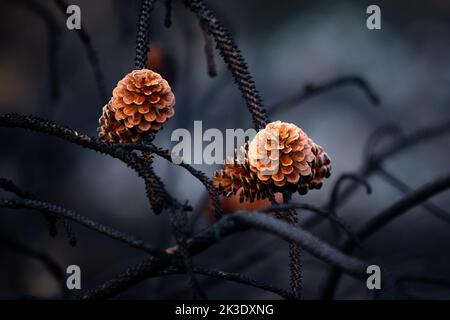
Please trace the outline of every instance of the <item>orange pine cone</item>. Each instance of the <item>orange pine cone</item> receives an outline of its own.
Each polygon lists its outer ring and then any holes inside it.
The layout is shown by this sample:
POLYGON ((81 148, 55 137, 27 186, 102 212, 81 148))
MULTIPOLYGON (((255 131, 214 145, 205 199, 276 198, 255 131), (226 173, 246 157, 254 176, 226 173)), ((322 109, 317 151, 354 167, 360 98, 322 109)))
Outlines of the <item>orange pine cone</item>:
POLYGON ((111 142, 136 142, 143 133, 159 130, 166 121, 174 115, 174 110, 175 98, 170 86, 159 74, 148 69, 143 69, 133 71, 120 80, 113 92, 113 97, 103 109, 103 113, 99 121, 100 126, 98 132, 101 139, 111 142))
POLYGON ((316 145, 300 128, 293 124, 277 121, 268 124, 265 129, 259 131, 253 140, 250 142, 248 152, 248 159, 251 171, 257 174, 258 179, 265 183, 270 184, 273 191, 286 190, 297 191, 301 194, 305 194, 309 189, 321 187, 323 178, 329 177, 331 168, 329 158, 320 146, 316 145))
POLYGON ((268 197, 268 187, 258 179, 256 174, 250 169, 245 148, 240 148, 243 155, 242 160, 235 159, 235 163, 228 163, 224 165, 224 169, 216 171, 213 176, 214 185, 222 195, 229 197, 233 195, 239 194, 240 202, 247 201, 253 202, 256 198, 256 200, 264 199, 268 197))

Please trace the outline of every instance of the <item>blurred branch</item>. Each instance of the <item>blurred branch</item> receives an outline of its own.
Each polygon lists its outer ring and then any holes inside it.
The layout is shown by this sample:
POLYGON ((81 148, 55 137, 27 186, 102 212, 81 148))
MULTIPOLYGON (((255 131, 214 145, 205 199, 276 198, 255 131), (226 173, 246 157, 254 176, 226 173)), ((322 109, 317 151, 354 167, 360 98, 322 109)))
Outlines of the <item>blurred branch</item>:
MULTIPOLYGON (((377 231, 412 208, 422 203, 429 198, 441 192, 450 188, 450 175, 446 175, 427 184, 410 193, 398 201, 375 216, 367 222, 358 230, 357 235, 360 240, 364 241, 377 231)), ((331 299, 336 289, 340 276, 340 271, 336 268, 332 268, 332 269, 325 278, 324 285, 324 289, 322 293, 322 298, 327 299, 331 299)), ((355 247, 354 243, 346 240, 340 248, 347 253, 351 253, 355 247)))
POLYGON ((291 108, 313 97, 344 85, 354 85, 364 92, 372 104, 376 106, 380 104, 380 100, 377 93, 376 93, 365 79, 359 76, 339 76, 339 77, 332 79, 320 84, 309 84, 305 86, 298 92, 293 95, 269 107, 268 110, 269 114, 273 114, 275 112, 281 112, 291 108))
POLYGON ((360 176, 356 174, 348 173, 344 174, 342 174, 335 183, 328 203, 327 207, 331 212, 335 212, 336 208, 335 209, 336 205, 339 194, 340 191, 344 182, 349 180, 364 186, 366 189, 367 194, 371 194, 372 190, 371 186, 370 185, 367 180, 360 176))
POLYGON ((392 138, 393 142, 400 141, 394 139, 401 139, 405 138, 404 132, 400 127, 395 124, 386 124, 379 127, 373 131, 366 142, 363 154, 364 158, 368 161, 376 156, 376 149, 380 143, 387 138, 392 138))
MULTIPOLYGON (((65 219, 60 219, 49 214, 45 212, 43 214, 47 222, 50 236, 53 237, 57 235, 57 229, 56 224, 59 219, 65 229, 69 239, 69 243, 73 246, 75 245, 77 241, 72 229, 65 219)), ((0 189, 10 192, 22 198, 25 198, 34 200, 38 199, 34 195, 21 189, 12 181, 4 178, 0 178, 0 189)))
POLYGON ((172 24, 172 0, 165 0, 165 10, 166 10, 165 14, 164 23, 167 28, 170 28, 172 24))
MULTIPOLYGON (((381 176, 384 179, 390 184, 401 192, 406 194, 411 192, 414 190, 403 182, 390 172, 385 169, 381 166, 379 166, 377 171, 381 176)), ((450 224, 450 213, 444 210, 439 207, 428 201, 424 201, 421 205, 423 207, 431 213, 444 221, 450 224)))
MULTIPOLYGON (((227 236, 246 229, 250 227, 262 230, 276 235, 288 241, 294 242, 300 245, 305 249, 325 262, 343 269, 345 272, 358 277, 364 276, 367 264, 358 259, 349 256, 343 253, 317 238, 308 232, 299 228, 296 228, 282 221, 254 212, 239 212, 235 214, 223 217, 218 224, 205 229, 192 238, 187 241, 187 247, 191 256, 195 255, 206 250, 211 246, 219 241, 217 237, 217 231, 219 228, 221 237, 227 236)), ((86 299, 107 299, 112 298, 149 277, 155 276, 173 265, 173 259, 179 259, 180 254, 178 246, 165 249, 169 256, 160 258, 151 257, 127 269, 112 279, 105 282, 92 290, 88 290, 81 294, 79 298, 86 299)))
POLYGON ((246 63, 239 49, 234 42, 232 38, 224 26, 220 21, 202 0, 184 0, 185 5, 196 14, 201 23, 207 26, 210 33, 216 42, 216 46, 232 74, 252 116, 253 123, 256 130, 264 128, 268 121, 267 114, 248 68, 246 63))
POLYGON ((18 253, 41 262, 42 264, 49 272, 54 278, 59 287, 62 294, 66 294, 65 277, 65 273, 61 266, 50 256, 47 254, 34 249, 15 241, 6 238, 0 235, 0 245, 7 247, 15 253, 18 253))
POLYGON ((22 5, 41 18, 44 23, 49 35, 48 61, 51 86, 51 95, 54 100, 58 99, 61 93, 60 82, 58 71, 58 58, 57 60, 60 44, 60 36, 61 32, 56 21, 56 20, 46 7, 42 5, 39 1, 25 0, 20 1, 9 1, 12 3, 16 3, 22 5))
MULTIPOLYGON (((377 169, 378 165, 400 153, 419 144, 446 134, 450 133, 450 122, 447 121, 440 124, 430 126, 417 131, 391 143, 390 145, 369 159, 365 159, 362 167, 358 170, 357 174, 362 177, 367 178, 371 176, 377 169)), ((336 202, 336 207, 343 205, 358 188, 359 183, 352 183, 341 192, 339 197, 336 202)))
POLYGON ((204 23, 200 23, 205 43, 204 48, 205 55, 206 59, 207 68, 207 72, 210 77, 215 77, 217 74, 216 67, 214 59, 213 43, 210 35, 208 30, 208 26, 204 23))
POLYGON ((217 224, 216 228, 221 228, 221 224, 226 220, 236 220, 247 226, 257 229, 265 231, 280 237, 287 241, 291 241, 297 243, 304 249, 323 261, 342 270, 351 275, 358 277, 365 275, 367 264, 361 260, 348 256, 314 236, 309 232, 298 227, 295 227, 285 222, 260 213, 239 211, 235 214, 226 216, 217 224))

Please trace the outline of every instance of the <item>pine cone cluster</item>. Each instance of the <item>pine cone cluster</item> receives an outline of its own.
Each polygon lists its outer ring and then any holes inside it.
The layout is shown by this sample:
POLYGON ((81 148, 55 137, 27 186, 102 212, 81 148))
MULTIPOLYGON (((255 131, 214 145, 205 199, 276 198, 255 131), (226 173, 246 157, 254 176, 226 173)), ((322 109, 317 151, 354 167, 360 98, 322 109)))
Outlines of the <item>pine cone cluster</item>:
POLYGON ((245 160, 234 164, 226 164, 224 169, 216 172, 214 176, 214 183, 221 193, 225 195, 235 194, 240 188, 244 190, 241 194, 241 200, 247 200, 252 201, 256 198, 264 199, 272 192, 285 192, 305 194, 311 189, 320 189, 322 185, 322 179, 330 177, 330 160, 322 148, 316 144, 298 127, 293 124, 277 121, 268 124, 265 129, 259 131, 255 137, 245 149, 245 160))
POLYGON ((248 160, 247 151, 248 146, 247 145, 239 150, 240 154, 230 163, 226 163, 223 169, 215 172, 213 178, 214 185, 219 191, 223 195, 227 197, 238 194, 241 202, 248 200, 252 202, 255 200, 265 199, 268 195, 268 189, 258 178, 256 173, 251 170, 248 160))
POLYGON ((102 115, 99 121, 100 126, 98 130, 100 139, 111 142, 119 142, 124 143, 137 141, 143 133, 154 131, 158 131, 167 120, 174 115, 174 110, 175 98, 170 86, 166 80, 162 78, 159 74, 148 69, 144 69, 133 71, 120 80, 113 92, 113 97, 103 109, 102 115))

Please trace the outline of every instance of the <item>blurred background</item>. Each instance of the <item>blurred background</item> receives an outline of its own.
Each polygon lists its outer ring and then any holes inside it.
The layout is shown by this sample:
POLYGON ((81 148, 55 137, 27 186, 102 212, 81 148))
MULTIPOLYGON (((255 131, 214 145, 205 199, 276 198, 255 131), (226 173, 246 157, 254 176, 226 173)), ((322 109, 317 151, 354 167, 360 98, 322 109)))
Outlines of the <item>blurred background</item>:
MULTIPOLYGON (((334 184, 341 174, 358 171, 365 161, 364 153, 370 136, 378 128, 391 124, 407 134, 449 121, 450 85, 450 3, 444 0, 416 1, 330 1, 208 0, 208 4, 230 30, 247 61, 266 106, 274 106, 303 91, 306 85, 323 83, 341 76, 357 76, 366 80, 381 99, 380 106, 374 106, 361 89, 352 84, 339 86, 304 101, 271 111, 270 118, 295 123, 326 150, 332 160, 333 172, 321 190, 294 197, 294 201, 322 206, 327 202, 334 184), (381 30, 368 30, 366 9, 371 3, 381 7, 381 30)), ((46 118, 95 137, 101 110, 107 101, 100 95, 86 51, 75 31, 66 29, 66 18, 52 1, 35 0, 2 1, 0 7, 0 113, 31 114, 46 118)), ((151 212, 142 180, 119 161, 47 136, 18 129, 0 128, 0 177, 9 179, 40 198, 72 209, 91 218, 141 237, 162 249, 174 244, 167 215, 156 215, 151 212)), ((158 1, 152 14, 150 66, 170 82, 177 99, 176 114, 158 135, 155 143, 164 148, 171 148, 170 133, 177 128, 192 130, 194 120, 203 120, 203 129, 249 128, 252 120, 229 72, 216 51, 217 76, 211 79, 207 74, 203 36, 198 20, 181 2, 173 0, 172 28, 164 28, 164 2, 158 1)), ((49 254, 63 269, 74 263, 82 268, 82 289, 94 287, 145 257, 142 252, 73 224, 78 243, 75 247, 69 245, 63 228, 59 225, 57 237, 51 238, 41 214, 27 210, 0 210, 0 299, 14 299, 30 295, 48 298, 60 298, 60 285, 40 262, 17 250, 17 243, 49 254)), ((412 278, 427 277, 442 280, 436 282, 406 281, 395 298, 450 298, 450 257, 445 253, 450 242, 450 225, 419 206, 394 221, 368 239, 355 254, 361 258, 381 261, 393 272, 412 278)), ((74 1, 81 9, 81 19, 98 55, 108 97, 117 83, 133 66, 139 1, 112 0, 74 1)), ((289 285, 288 244, 263 232, 251 231, 230 237, 194 258, 195 265, 242 273, 287 289, 289 285)), ((395 155, 384 163, 384 168, 413 189, 449 172, 450 136, 441 135, 395 155)), ((173 195, 181 201, 189 200, 194 208, 191 219, 194 232, 211 223, 211 212, 203 186, 180 168, 157 158, 154 168, 173 195)), ((374 192, 368 196, 361 187, 339 208, 338 213, 352 228, 356 228, 404 195, 376 173, 369 180, 374 192)), ((185 275, 148 280, 122 294, 121 299, 178 299, 191 297, 185 275)), ((209 299, 278 299, 274 294, 234 283, 197 276, 209 299)), ((321 284, 328 266, 304 252, 303 257, 304 299, 320 298, 321 284)), ((340 299, 371 299, 372 295, 361 281, 344 276, 334 297, 340 299)), ((319 220, 307 227, 312 233, 332 244, 338 244, 336 234, 327 222, 319 220)), ((450 211, 450 196, 443 192, 429 200, 438 208, 450 211)), ((219 166, 195 165, 210 176, 219 166)), ((300 224, 310 220, 312 213, 300 212, 300 224)), ((240 207, 235 200, 223 203, 233 211, 240 207)), ((1 198, 12 197, 0 190, 1 198)))

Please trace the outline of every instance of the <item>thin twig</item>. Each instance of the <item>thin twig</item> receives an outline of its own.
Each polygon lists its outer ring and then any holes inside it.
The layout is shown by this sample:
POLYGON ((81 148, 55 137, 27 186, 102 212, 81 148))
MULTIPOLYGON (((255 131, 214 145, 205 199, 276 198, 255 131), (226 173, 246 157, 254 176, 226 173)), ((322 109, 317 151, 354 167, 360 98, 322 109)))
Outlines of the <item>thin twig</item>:
POLYGON ((170 28, 172 24, 172 0, 165 0, 165 11, 166 9, 164 23, 166 28, 170 28))
MULTIPOLYGON (((0 178, 0 189, 10 192, 22 198, 25 198, 34 200, 38 199, 34 195, 29 192, 25 191, 20 188, 12 181, 4 178, 0 178)), ((44 216, 47 222, 48 226, 49 233, 51 237, 55 237, 57 234, 57 229, 56 225, 59 219, 47 213, 43 213, 44 216)), ((64 228, 65 228, 69 238, 69 243, 72 244, 76 243, 76 239, 75 235, 70 231, 72 230, 69 224, 63 219, 62 221, 64 228)))
POLYGON ((217 74, 216 67, 214 59, 213 43, 210 35, 208 30, 208 26, 204 23, 200 23, 205 43, 204 48, 205 55, 207 67, 207 72, 210 77, 215 77, 217 74))
POLYGON ((144 241, 132 235, 127 234, 111 227, 107 226, 75 212, 57 205, 41 201, 29 199, 0 199, 0 208, 6 208, 17 209, 22 208, 31 209, 51 214, 57 217, 62 217, 68 219, 84 226, 99 233, 127 244, 132 247, 136 248, 157 256, 166 255, 160 250, 155 248, 144 241))
MULTIPOLYGON (((257 280, 251 278, 245 275, 238 273, 229 272, 199 267, 194 267, 193 270, 194 273, 215 278, 238 283, 261 289, 276 294, 285 299, 292 300, 297 298, 289 292, 283 289, 279 288, 273 286, 257 280)), ((180 274, 184 272, 178 268, 169 268, 160 273, 159 275, 165 275, 180 274)))

